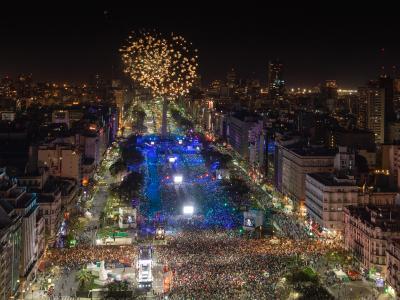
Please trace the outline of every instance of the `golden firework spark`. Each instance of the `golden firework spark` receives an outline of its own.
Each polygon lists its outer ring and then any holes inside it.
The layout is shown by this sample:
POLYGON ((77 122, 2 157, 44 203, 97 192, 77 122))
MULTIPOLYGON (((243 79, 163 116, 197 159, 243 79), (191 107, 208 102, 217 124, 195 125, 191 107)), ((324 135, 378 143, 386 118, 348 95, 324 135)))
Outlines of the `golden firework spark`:
POLYGON ((192 49, 191 43, 187 42, 182 36, 172 34, 168 36, 164 36, 156 32, 142 32, 138 34, 133 33, 129 36, 126 46, 120 49, 124 66, 124 71, 133 80, 142 86, 151 90, 154 96, 170 97, 174 97, 186 94, 192 86, 197 76, 198 62, 197 49, 192 49))

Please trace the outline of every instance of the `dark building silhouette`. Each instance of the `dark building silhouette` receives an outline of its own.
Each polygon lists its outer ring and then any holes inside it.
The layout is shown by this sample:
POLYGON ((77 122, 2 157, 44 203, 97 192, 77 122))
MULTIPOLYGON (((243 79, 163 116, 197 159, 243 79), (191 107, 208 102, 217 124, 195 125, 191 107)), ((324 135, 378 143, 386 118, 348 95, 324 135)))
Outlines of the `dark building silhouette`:
POLYGON ((285 85, 285 83, 283 79, 283 64, 278 60, 274 60, 269 62, 268 69, 268 94, 270 99, 274 101, 278 101, 283 100, 285 85))

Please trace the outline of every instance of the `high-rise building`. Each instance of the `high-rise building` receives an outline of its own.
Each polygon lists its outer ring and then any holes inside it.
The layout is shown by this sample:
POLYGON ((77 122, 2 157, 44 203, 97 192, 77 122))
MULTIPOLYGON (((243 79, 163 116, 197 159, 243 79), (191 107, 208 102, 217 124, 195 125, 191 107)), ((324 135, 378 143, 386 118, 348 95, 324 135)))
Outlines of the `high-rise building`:
POLYGON ((213 94, 218 95, 220 94, 220 90, 222 86, 222 84, 220 80, 215 80, 213 81, 212 81, 209 88, 209 92, 213 94))
POLYGON ((121 89, 115 89, 114 92, 115 104, 118 110, 118 126, 121 127, 123 126, 124 105, 124 95, 126 92, 125 90, 121 89))
POLYGON ((227 84, 228 88, 232 89, 236 88, 237 84, 236 71, 232 68, 227 74, 226 78, 227 80, 227 84))
POLYGON ((285 82, 283 79, 283 64, 278 60, 274 60, 269 62, 268 69, 268 90, 269 98, 274 101, 278 101, 283 100, 285 86, 285 82))
POLYGON ((376 81, 370 81, 366 87, 359 88, 359 110, 357 120, 358 127, 362 129, 368 129, 374 133, 376 144, 382 144, 387 142, 388 132, 389 129, 388 124, 390 124, 396 120, 396 116, 394 106, 394 86, 393 79, 387 76, 382 76, 376 81))
POLYGON ((368 87, 359 87, 358 90, 358 95, 359 99, 358 104, 357 124, 357 128, 365 130, 368 129, 368 114, 367 110, 368 104, 368 95, 369 91, 368 87))
POLYGON ((306 174, 325 172, 332 172, 334 165, 334 158, 335 156, 334 151, 323 148, 315 147, 304 147, 304 145, 298 145, 288 148, 282 147, 282 192, 294 204, 295 208, 301 211, 304 209, 306 174))
POLYGON ((360 101, 360 105, 359 114, 357 120, 358 126, 362 129, 367 129, 374 133, 374 139, 376 144, 380 144, 384 143, 385 139, 385 89, 380 88, 378 83, 374 81, 370 81, 366 87, 362 87, 358 89, 359 93, 360 101))
POLYGON ((392 122, 396 120, 396 116, 394 108, 394 80, 388 76, 381 76, 378 81, 379 88, 383 90, 384 91, 385 119, 385 124, 389 123, 387 122, 392 122))
POLYGON ((336 230, 342 231, 344 226, 343 221, 343 207, 347 205, 358 205, 358 188, 355 179, 350 176, 336 176, 332 173, 313 173, 306 175, 305 196, 306 196, 305 203, 308 217, 315 223, 319 225, 321 229, 336 230))
POLYGON ((22 247, 21 236, 22 218, 7 201, 1 201, 0 204, 0 299, 12 299, 18 291, 20 274, 20 260, 22 247))
POLYGON ((395 181, 396 186, 399 188, 400 186, 400 145, 398 144, 384 144, 381 148, 382 154, 382 158, 381 165, 383 170, 388 170, 390 175, 390 180, 395 181))
POLYGON ((254 143, 254 148, 255 149, 251 149, 255 151, 260 148, 255 146, 255 144, 259 144, 256 141, 262 133, 262 119, 258 115, 250 113, 246 111, 239 111, 230 116, 228 125, 229 127, 228 142, 243 158, 248 159, 250 158, 250 143, 254 143))
POLYGON ((197 75, 197 76, 194 81, 193 85, 193 89, 194 88, 201 90, 202 88, 202 79, 201 75, 197 75))
POLYGON ((320 105, 325 111, 332 112, 336 109, 336 105, 338 94, 337 89, 337 85, 336 80, 326 80, 324 84, 321 85, 320 91, 321 101, 320 105))
POLYGON ((395 113, 400 111, 400 78, 395 78, 393 81, 393 103, 395 113))
POLYGON ((37 261, 35 248, 36 232, 36 222, 38 210, 37 199, 37 195, 34 193, 28 193, 26 187, 17 187, 17 181, 8 177, 5 168, 2 167, 0 177, 0 201, 4 207, 7 203, 22 219, 22 225, 21 230, 22 234, 21 247, 20 276, 24 277, 29 280, 33 277, 31 272, 36 264, 37 261))
POLYGON ((275 137, 274 160, 274 185, 276 189, 280 192, 282 192, 282 188, 283 156, 283 152, 290 146, 296 144, 300 142, 300 136, 287 136, 279 135, 279 134, 275 137))

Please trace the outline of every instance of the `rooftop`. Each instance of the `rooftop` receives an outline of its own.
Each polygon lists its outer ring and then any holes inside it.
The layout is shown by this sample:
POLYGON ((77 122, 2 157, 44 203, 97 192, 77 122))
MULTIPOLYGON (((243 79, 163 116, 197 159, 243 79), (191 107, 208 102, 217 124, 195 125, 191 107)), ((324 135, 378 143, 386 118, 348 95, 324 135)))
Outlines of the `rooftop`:
POLYGON ((84 158, 83 163, 83 165, 92 165, 94 162, 94 158, 84 158))
POLYGON ((55 198, 53 195, 39 194, 37 203, 49 203, 54 202, 55 198))
POLYGON ((7 201, 3 199, 0 199, 0 207, 2 207, 7 214, 8 214, 14 210, 13 206, 7 201))
POLYGON ((357 128, 355 127, 350 129, 342 128, 344 127, 339 127, 335 129, 335 132, 350 134, 355 133, 360 134, 364 134, 373 136, 373 133, 371 131, 357 128))
POLYGON ((232 116, 235 118, 240 120, 244 122, 256 122, 260 120, 261 120, 261 116, 257 114, 251 113, 245 110, 241 110, 243 111, 238 111, 233 113, 232 116))
POLYGON ((290 147, 290 151, 291 151, 300 156, 309 157, 313 156, 324 157, 334 157, 336 153, 336 151, 332 149, 330 149, 323 147, 306 147, 308 146, 301 147, 293 146, 295 147, 290 147))
POLYGON ((16 208, 25 208, 29 206, 35 199, 36 201, 36 194, 34 193, 24 193, 19 199, 16 205, 16 208))
POLYGON ((344 177, 336 177, 336 175, 332 173, 309 173, 311 174, 306 174, 326 186, 356 186, 356 184, 355 180, 350 178, 344 177))
POLYGON ((10 217, 9 216, 7 211, 2 207, 1 202, 0 204, 0 229, 6 228, 11 225, 12 222, 10 217))
POLYGON ((55 193, 59 191, 61 186, 61 182, 59 179, 52 177, 50 177, 45 184, 42 189, 42 192, 45 193, 55 193))
POLYGON ((357 206, 351 205, 346 208, 351 216, 361 220, 364 223, 370 227, 378 227, 385 231, 400 232, 400 206, 387 206, 365 205, 361 205, 357 206))
POLYGON ((12 181, 8 180, 1 180, 0 183, 0 191, 6 191, 10 189, 14 184, 13 185, 12 181))

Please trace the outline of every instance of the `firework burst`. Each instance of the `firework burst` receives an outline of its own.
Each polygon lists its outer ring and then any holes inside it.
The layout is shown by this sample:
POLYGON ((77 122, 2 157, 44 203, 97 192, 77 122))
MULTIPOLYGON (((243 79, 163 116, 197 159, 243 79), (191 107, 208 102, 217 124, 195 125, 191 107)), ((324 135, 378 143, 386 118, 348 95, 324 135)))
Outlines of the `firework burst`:
POLYGON ((129 37, 125 46, 120 50, 122 54, 122 58, 124 65, 124 71, 133 80, 142 86, 151 90, 154 96, 169 97, 176 97, 187 93, 197 77, 198 61, 197 49, 192 49, 192 44, 188 42, 181 36, 172 34, 167 36, 156 32, 141 32, 137 34, 133 33, 129 37))

